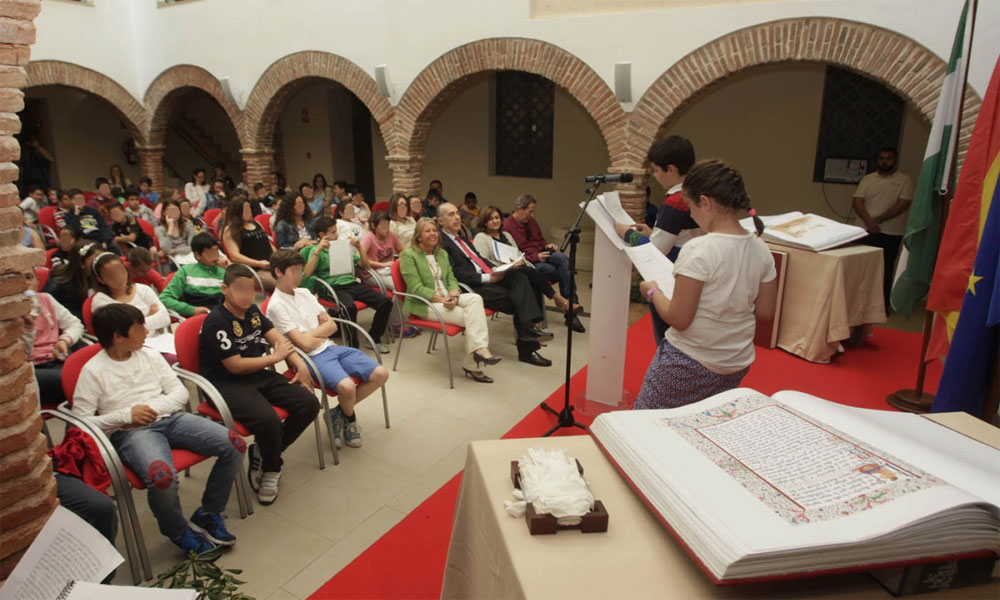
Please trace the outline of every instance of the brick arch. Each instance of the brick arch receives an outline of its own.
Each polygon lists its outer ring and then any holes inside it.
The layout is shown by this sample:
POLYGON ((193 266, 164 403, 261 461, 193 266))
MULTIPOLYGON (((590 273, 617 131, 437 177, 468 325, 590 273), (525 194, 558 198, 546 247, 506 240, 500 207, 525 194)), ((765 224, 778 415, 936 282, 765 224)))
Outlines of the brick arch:
MULTIPOLYGON (((928 123, 932 121, 947 66, 945 61, 911 38, 884 28, 838 18, 809 17, 780 20, 756 25, 724 35, 691 52, 669 68, 649 87, 636 105, 629 118, 628 167, 641 170, 648 149, 678 111, 716 83, 745 69, 772 64, 802 62, 830 64, 851 70, 881 83, 906 100, 928 123)), ((959 137, 960 161, 963 156, 982 100, 968 85, 965 91, 965 107, 959 137)))
POLYGON ((387 143, 391 137, 393 110, 387 99, 380 95, 375 80, 355 63, 341 56, 321 51, 302 51, 285 56, 271 64, 260 77, 250 94, 246 107, 248 148, 263 150, 270 148, 278 119, 288 100, 303 88, 319 81, 330 81, 342 85, 364 103, 379 126, 381 132, 387 143))
POLYGON ((150 115, 147 138, 151 147, 162 147, 169 122, 178 102, 183 95, 192 88, 201 90, 213 98, 227 114, 241 144, 245 147, 244 114, 237 105, 226 98, 219 80, 205 69, 192 65, 176 65, 160 73, 148 87, 144 97, 144 101, 150 115))
POLYGON ((456 48, 442 55, 424 69, 409 86, 398 104, 396 134, 389 148, 390 155, 415 160, 422 156, 428 133, 434 121, 448 103, 475 75, 489 71, 514 70, 532 73, 547 78, 567 91, 595 121, 605 141, 612 166, 617 166, 619 154, 624 148, 622 129, 627 117, 609 86, 593 69, 576 56, 561 48, 541 40, 522 38, 489 38, 475 41, 456 48))
POLYGON ((29 62, 26 66, 27 82, 24 89, 50 85, 64 86, 80 90, 98 97, 125 123, 130 134, 137 144, 141 145, 146 141, 145 133, 148 116, 146 108, 122 86, 103 74, 81 66, 61 61, 44 60, 29 62))

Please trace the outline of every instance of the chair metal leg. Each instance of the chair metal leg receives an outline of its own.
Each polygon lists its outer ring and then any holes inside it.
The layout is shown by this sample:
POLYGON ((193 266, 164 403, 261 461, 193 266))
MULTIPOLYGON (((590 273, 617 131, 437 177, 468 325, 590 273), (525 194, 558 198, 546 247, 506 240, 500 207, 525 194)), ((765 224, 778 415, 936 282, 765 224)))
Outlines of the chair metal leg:
POLYGON ((385 427, 386 429, 390 428, 389 412, 388 411, 387 396, 385 388, 385 383, 381 387, 381 391, 383 403, 383 407, 385 423, 385 427))
POLYGON ((428 345, 426 353, 430 354, 432 351, 437 334, 437 331, 432 331, 428 341, 428 345))
POLYGON ((449 377, 450 389, 454 389, 453 369, 450 357, 450 346, 448 340, 448 335, 444 333, 444 344, 446 355, 446 361, 448 365, 449 371, 449 377))
POLYGON ((325 460, 322 443, 322 432, 318 416, 314 421, 314 426, 319 464, 320 471, 325 469, 325 460))
POLYGON ((334 432, 333 428, 332 413, 327 406, 324 411, 324 421, 326 425, 328 437, 334 459, 334 465, 339 465, 339 453, 336 446, 334 432))
POLYGON ((395 371, 397 370, 398 361, 401 354, 401 348, 404 337, 403 335, 398 336, 396 356, 395 356, 392 370, 395 371))

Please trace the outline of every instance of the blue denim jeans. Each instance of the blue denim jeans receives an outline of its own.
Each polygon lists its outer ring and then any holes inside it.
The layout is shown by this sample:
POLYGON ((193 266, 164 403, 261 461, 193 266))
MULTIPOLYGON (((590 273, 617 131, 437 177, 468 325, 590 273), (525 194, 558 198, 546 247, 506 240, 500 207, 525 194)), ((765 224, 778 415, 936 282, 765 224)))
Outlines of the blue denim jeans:
POLYGON ((570 299, 570 291, 571 275, 569 269, 569 259, 567 255, 560 252, 552 252, 545 262, 534 263, 537 270, 546 277, 549 282, 558 282, 561 295, 575 303, 579 301, 577 295, 570 299))
POLYGON ((122 461, 142 479, 147 488, 148 501, 162 534, 171 539, 178 537, 189 527, 181 509, 178 492, 178 477, 172 461, 171 448, 183 449, 207 456, 217 456, 203 492, 201 507, 208 513, 221 514, 225 509, 235 478, 240 472, 245 442, 223 426, 208 419, 184 412, 178 412, 147 426, 114 432, 110 438, 122 461))

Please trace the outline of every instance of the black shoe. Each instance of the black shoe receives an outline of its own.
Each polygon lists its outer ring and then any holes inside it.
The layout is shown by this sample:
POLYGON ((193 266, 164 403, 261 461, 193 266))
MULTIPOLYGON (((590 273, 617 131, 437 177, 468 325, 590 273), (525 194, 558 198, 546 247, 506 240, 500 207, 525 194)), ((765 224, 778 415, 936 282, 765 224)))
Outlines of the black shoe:
POLYGON ((527 342, 534 342, 549 341, 554 337, 552 333, 544 331, 536 327, 531 327, 530 329, 526 329, 520 332, 517 337, 518 341, 527 342))
POLYGON ((578 317, 574 315, 570 324, 570 328, 575 332, 582 333, 586 332, 586 330, 580 321, 578 317))
POLYGON ((495 381, 488 376, 484 374, 480 375, 476 375, 473 371, 463 367, 463 370, 466 376, 472 379, 477 382, 482 383, 492 383, 495 381))
POLYGON ((494 356, 488 358, 481 355, 477 353, 473 353, 473 358, 478 368, 482 364, 490 366, 498 364, 502 359, 502 357, 494 356))
POLYGON ((518 360, 536 366, 547 367, 552 365, 552 360, 542 357, 537 351, 525 355, 519 356, 518 360))
POLYGON ((548 341, 554 338, 554 334, 544 330, 537 326, 534 326, 530 331, 532 334, 537 335, 539 339, 538 341, 548 341))

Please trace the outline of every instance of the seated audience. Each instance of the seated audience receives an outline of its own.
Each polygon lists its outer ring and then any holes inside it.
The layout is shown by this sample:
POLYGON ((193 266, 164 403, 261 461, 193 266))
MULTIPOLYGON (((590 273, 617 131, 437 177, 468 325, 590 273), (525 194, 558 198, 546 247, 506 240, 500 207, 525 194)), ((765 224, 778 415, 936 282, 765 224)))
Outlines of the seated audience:
POLYGON ((330 339, 338 330, 337 324, 309 291, 300 287, 305 259, 295 251, 284 249, 275 252, 271 257, 271 267, 277 286, 268 304, 267 316, 279 331, 301 350, 309 355, 329 389, 336 390, 338 406, 334 408, 332 419, 335 442, 338 448, 344 443, 353 448, 361 447, 361 432, 355 416, 355 405, 386 383, 390 372, 385 368, 356 348, 336 346, 330 339), (355 383, 351 377, 359 379, 361 383, 355 383))
POLYGON ((20 244, 25 247, 43 250, 45 249, 45 244, 37 230, 30 226, 26 225, 22 225, 22 234, 20 244))
POLYGON ((206 173, 204 169, 200 167, 196 167, 192 172, 191 179, 185 184, 183 196, 192 203, 192 211, 195 216, 201 216, 207 208, 206 201, 210 186, 206 181, 206 173))
POLYGON ((28 193, 26 197, 20 201, 19 205, 23 214, 23 221, 25 224, 32 225, 37 222, 38 213, 40 209, 46 205, 45 201, 46 197, 44 188, 38 184, 33 184, 28 187, 28 193))
POLYGON ((191 241, 195 235, 194 225, 181 213, 181 207, 176 200, 171 199, 162 201, 163 210, 160 214, 160 224, 155 227, 156 239, 160 244, 160 252, 173 259, 179 265, 190 265, 195 261, 191 246, 191 241))
POLYGON ((51 296, 81 321, 83 317, 82 310, 83 303, 91 292, 92 272, 92 264, 97 255, 104 251, 100 244, 84 240, 77 243, 69 254, 67 262, 61 264, 53 268, 43 290, 51 296))
POLYGON ((149 250, 142 247, 138 246, 129 250, 126 264, 131 279, 134 283, 147 285, 156 291, 158 295, 166 286, 166 282, 162 276, 154 267, 154 260, 149 250))
POLYGON ((424 203, 424 208, 422 212, 422 216, 428 218, 436 218, 439 205, 444 201, 440 192, 436 188, 431 188, 428 192, 427 197, 424 203))
POLYGON ((125 206, 128 215, 135 218, 144 220, 151 224, 156 224, 156 219, 153 210, 145 204, 138 188, 131 187, 124 190, 125 200, 125 206))
POLYGON ((321 173, 315 174, 312 182, 313 194, 313 205, 319 210, 311 210, 315 216, 326 216, 330 205, 335 200, 332 188, 328 186, 326 179, 321 173))
POLYGON ((274 288, 274 281, 270 273, 269 259, 273 249, 270 239, 261 225, 254 220, 250 203, 245 195, 241 194, 232 198, 226 212, 223 231, 221 237, 225 253, 233 263, 247 265, 255 271, 261 280, 266 294, 270 294, 274 288))
POLYGON ((460 213, 463 227, 470 236, 474 236, 477 232, 476 227, 476 220, 479 215, 478 199, 475 193, 470 191, 465 194, 464 202, 460 209, 460 213))
MULTIPOLYGON (((374 341, 378 352, 385 354, 389 352, 388 347, 381 342, 389 320, 393 305, 391 300, 377 291, 361 283, 357 280, 353 271, 334 275, 330 275, 330 260, 329 251, 330 243, 339 239, 338 229, 328 218, 319 218, 314 224, 315 229, 320 238, 318 244, 306 247, 300 251, 306 262, 304 270, 304 285, 324 297, 328 293, 323 286, 314 283, 314 278, 320 278, 332 287, 350 320, 357 322, 357 310, 353 301, 358 300, 368 305, 375 313, 369 333, 374 341)), ((353 264, 368 268, 369 262, 367 254, 359 252, 361 245, 360 238, 351 238, 351 251, 353 264)))
MULTIPOLYGON (((108 248, 112 247, 114 234, 104 216, 94 207, 87 205, 84 193, 75 187, 65 193, 69 196, 71 208, 57 212, 55 219, 58 226, 69 225, 75 226, 81 233, 82 237, 90 241, 97 242, 108 248)), ((65 206, 61 197, 60 202, 61 206, 65 206)))
POLYGON ((219 265, 220 256, 218 242, 214 236, 206 231, 193 236, 191 246, 195 262, 180 266, 160 295, 160 299, 167 308, 185 317, 208 313, 210 308, 220 303, 222 298, 221 288, 225 269, 219 265))
MULTIPOLYGON (((514 210, 504 223, 504 230, 510 232, 521 251, 525 253, 526 258, 550 281, 558 281, 560 294, 572 302, 578 302, 577 296, 570 297, 571 277, 568 257, 559 251, 557 246, 546 241, 534 216, 536 201, 533 196, 526 194, 521 196, 516 200, 514 210)), ((574 331, 584 333, 585 329, 577 316, 574 315, 571 325, 574 331)))
POLYGON ((142 313, 133 306, 117 303, 102 307, 94 312, 93 322, 96 335, 103 349, 83 366, 74 393, 72 411, 106 433, 122 460, 146 485, 150 508, 162 533, 184 552, 205 552, 217 546, 232 546, 237 539, 225 529, 223 514, 235 479, 240 473, 245 442, 220 424, 187 412, 189 397, 187 390, 159 353, 143 346, 147 334, 142 313), (179 475, 173 465, 171 446, 216 458, 207 480, 200 507, 186 520, 182 512, 178 492, 179 475))
POLYGON ((304 182, 298 186, 298 195, 303 198, 310 209, 310 213, 314 215, 321 214, 324 206, 323 199, 319 198, 316 198, 313 186, 304 182))
POLYGON ((423 213, 424 207, 422 198, 416 194, 411 194, 407 199, 409 206, 409 216, 414 220, 415 224, 421 218, 423 218, 423 213))
MULTIPOLYGON (((388 215, 382 211, 377 211, 372 216, 369 223, 369 229, 361 239, 361 249, 367 255, 369 268, 375 272, 384 288, 392 291, 393 285, 391 274, 391 266, 398 254, 402 252, 404 248, 400 241, 391 231, 388 215)), ((367 277, 367 272, 363 278, 367 277)))
MULTIPOLYGON (((159 194, 152 189, 152 180, 148 177, 141 177, 139 187, 141 200, 148 209, 159 203, 159 194)), ((146 219, 153 223, 155 219, 146 219)), ((145 218, 140 215, 141 218, 145 218)))
POLYGON ((457 207, 446 201, 439 206, 438 222, 442 231, 441 245, 448 256, 451 268, 457 280, 466 285, 482 297, 485 307, 513 315, 519 361, 538 366, 551 366, 551 361, 541 356, 537 351, 540 347, 539 342, 551 339, 552 334, 539 328, 538 324, 543 320, 541 305, 529 280, 523 273, 516 270, 494 271, 474 249, 472 242, 465 238, 461 231, 461 220, 457 207))
POLYGON ((351 197, 351 203, 354 209, 354 217, 350 220, 363 228, 367 228, 371 215, 371 210, 365 200, 365 193, 357 186, 353 186, 351 197))
POLYGON ((103 216, 106 221, 109 220, 108 210, 112 206, 120 203, 117 197, 113 194, 109 183, 106 178, 100 177, 95 180, 95 187, 97 191, 97 195, 91 198, 87 205, 96 210, 103 216))
MULTIPOLYGON (((503 222, 500 210, 494 206, 489 206, 481 211, 475 228, 479 231, 472 242, 477 252, 488 262, 493 266, 498 266, 502 263, 497 256, 494 244, 502 244, 510 247, 515 250, 519 250, 517 244, 509 233, 503 230, 503 222)), ((539 271, 529 266, 514 267, 527 276, 536 292, 548 298, 552 299, 556 307, 563 312, 568 311, 570 307, 569 301, 559 293, 553 290, 551 285, 539 271)))
POLYGON ((292 202, 283 202, 278 213, 273 218, 273 226, 278 248, 290 248, 297 251, 306 246, 316 243, 316 235, 312 225, 312 210, 304 196, 298 194, 292 202))
POLYGON ((117 164, 112 164, 109 169, 109 174, 108 181, 111 188, 115 188, 124 189, 132 185, 130 179, 124 176, 121 166, 117 164))
POLYGON ((112 240, 119 247, 133 244, 147 249, 153 247, 153 241, 151 237, 143 231, 136 218, 127 213, 125 207, 120 205, 111 207, 109 211, 110 221, 112 230, 115 236, 112 240))
MULTIPOLYGON (((483 365, 496 365, 502 359, 492 355, 489 349, 489 335, 482 297, 474 293, 462 293, 450 265, 447 252, 440 247, 440 235, 434 220, 423 218, 416 225, 412 246, 400 254, 400 271, 406 285, 406 292, 428 300, 438 311, 446 323, 465 327, 465 342, 466 356, 463 367, 466 376, 480 383, 492 383, 493 379, 483 372, 483 365)), ((437 316, 428 309, 427 305, 411 298, 406 298, 403 305, 406 311, 423 319, 436 320, 437 316)))
POLYGON ((132 282, 127 267, 119 258, 110 253, 104 253, 97 257, 93 263, 96 293, 92 302, 92 310, 95 311, 102 306, 115 303, 129 304, 142 312, 145 324, 150 336, 156 336, 165 331, 170 326, 170 317, 165 307, 154 290, 149 286, 132 282))
POLYGON ((190 201, 185 198, 180 198, 178 202, 180 209, 181 215, 190 222, 196 234, 206 229, 206 224, 204 220, 201 216, 194 216, 192 213, 192 206, 190 201))
POLYGON ((255 283, 245 268, 235 264, 226 269, 222 287, 225 302, 214 307, 203 323, 199 337, 200 355, 200 374, 216 387, 233 414, 254 436, 255 442, 250 448, 249 480, 261 504, 268 505, 276 501, 282 465, 281 453, 312 423, 319 411, 319 403, 312 391, 313 383, 305 363, 295 352, 292 343, 280 333, 254 303, 255 283), (286 361, 296 374, 292 381, 267 367, 286 361), (273 409, 276 405, 288 411, 288 417, 282 422, 273 409), (269 345, 274 351, 266 354, 269 345))
POLYGON ((339 203, 345 200, 350 200, 350 194, 348 190, 349 184, 343 180, 336 180, 332 185, 333 198, 331 199, 331 203, 339 203))
POLYGON ((209 191, 206 193, 205 210, 216 208, 224 209, 227 203, 226 182, 224 178, 218 177, 212 179, 209 191))
POLYGON ((69 257, 77 243, 82 239, 79 229, 75 226, 71 225, 63 225, 59 231, 56 249, 49 257, 49 267, 53 268, 68 261, 69 257))
POLYGON ((355 238, 360 240, 367 229, 357 223, 355 217, 355 208, 352 201, 348 200, 338 203, 333 210, 333 216, 340 236, 346 238, 355 238))
POLYGON ((415 219, 410 216, 409 204, 405 194, 397 193, 392 196, 389 212, 390 220, 390 230, 396 237, 404 248, 409 246, 411 242, 416 223, 415 219))
POLYGON ((30 269, 24 274, 33 304, 30 314, 30 325, 25 323, 26 333, 33 333, 33 341, 29 357, 34 366, 40 402, 46 406, 57 405, 66 400, 61 383, 62 364, 85 331, 81 319, 71 313, 49 294, 37 291, 38 281, 34 269, 30 269))

